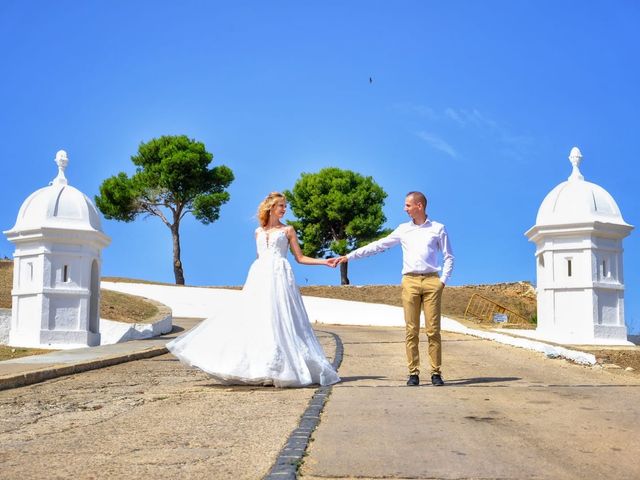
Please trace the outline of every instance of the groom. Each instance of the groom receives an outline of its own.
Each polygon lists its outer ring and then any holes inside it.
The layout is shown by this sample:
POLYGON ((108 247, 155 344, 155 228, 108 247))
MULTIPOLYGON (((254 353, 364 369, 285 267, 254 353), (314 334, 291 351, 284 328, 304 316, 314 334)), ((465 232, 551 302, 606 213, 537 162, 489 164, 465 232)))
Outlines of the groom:
POLYGON ((354 259, 358 259, 377 254, 401 243, 403 253, 402 284, 402 298, 406 328, 406 351, 409 373, 408 386, 419 386, 419 372, 420 364, 418 343, 419 339, 421 307, 424 311, 429 355, 431 366, 431 380, 433 385, 438 386, 444 385, 441 374, 441 298, 444 287, 452 272, 454 259, 450 242, 444 225, 428 219, 426 213, 427 199, 421 192, 413 191, 406 195, 404 210, 411 217, 411 221, 400 225, 388 236, 357 249, 344 256, 334 258, 332 263, 336 265, 354 259), (438 264, 438 252, 442 252, 443 262, 442 269, 438 264))

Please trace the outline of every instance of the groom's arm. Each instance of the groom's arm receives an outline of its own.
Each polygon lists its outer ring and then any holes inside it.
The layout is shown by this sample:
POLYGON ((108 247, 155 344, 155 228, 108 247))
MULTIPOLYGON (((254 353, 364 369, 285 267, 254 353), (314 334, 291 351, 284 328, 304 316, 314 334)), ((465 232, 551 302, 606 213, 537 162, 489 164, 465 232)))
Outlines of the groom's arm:
POLYGON ((351 252, 344 257, 348 261, 354 259, 358 259, 374 255, 382 252, 400 243, 401 242, 400 227, 397 227, 391 234, 376 241, 370 243, 351 252))

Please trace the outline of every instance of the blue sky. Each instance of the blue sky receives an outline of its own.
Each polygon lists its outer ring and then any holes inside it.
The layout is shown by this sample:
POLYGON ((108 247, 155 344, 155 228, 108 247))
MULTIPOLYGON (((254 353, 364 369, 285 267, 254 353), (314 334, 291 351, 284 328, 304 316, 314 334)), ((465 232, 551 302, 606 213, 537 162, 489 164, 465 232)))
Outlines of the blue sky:
MULTIPOLYGON (((219 221, 207 227, 189 219, 181 227, 186 282, 195 285, 241 285, 254 256, 255 207, 268 191, 291 188, 301 173, 336 165, 374 178, 388 194, 385 209, 389 228, 407 220, 402 208, 406 191, 423 190, 429 198, 429 216, 447 225, 456 256, 452 285, 535 280, 534 246, 522 234, 535 223, 536 212, 547 192, 570 175, 569 150, 577 145, 583 152, 582 174, 614 195, 628 224, 639 225, 637 150, 640 72, 640 3, 633 1, 329 1, 319 2, 109 1, 0 1, 0 106, 2 177, 0 227, 11 229, 22 200, 56 176, 55 151, 67 149, 70 161, 67 171, 69 182, 93 199, 102 180, 121 171, 134 173, 130 159, 140 143, 164 134, 185 134, 204 143, 217 164, 229 165, 236 177, 219 221)), ((102 222, 113 243, 103 252, 103 274, 172 281, 170 232, 157 218, 128 223, 102 222)), ((400 249, 349 265, 353 284, 399 283, 401 262, 400 249)), ((640 235, 635 230, 624 242, 627 323, 640 326, 640 235)), ((339 284, 339 272, 323 268, 294 266, 299 284, 339 284)), ((10 257, 14 247, 2 237, 0 255, 10 257)))

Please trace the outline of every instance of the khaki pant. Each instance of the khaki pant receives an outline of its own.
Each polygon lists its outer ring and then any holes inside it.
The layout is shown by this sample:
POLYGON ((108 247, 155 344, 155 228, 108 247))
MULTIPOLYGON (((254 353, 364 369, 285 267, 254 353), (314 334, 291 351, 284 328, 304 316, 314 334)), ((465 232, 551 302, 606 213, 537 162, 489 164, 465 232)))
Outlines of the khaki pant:
POLYGON ((403 275, 402 282, 402 297, 406 329, 406 351, 409 373, 410 375, 419 374, 420 368, 419 343, 420 321, 421 309, 425 313, 425 330, 428 340, 428 350, 431 366, 431 374, 441 374, 441 301, 444 285, 440 280, 437 273, 423 275, 409 274, 403 275))

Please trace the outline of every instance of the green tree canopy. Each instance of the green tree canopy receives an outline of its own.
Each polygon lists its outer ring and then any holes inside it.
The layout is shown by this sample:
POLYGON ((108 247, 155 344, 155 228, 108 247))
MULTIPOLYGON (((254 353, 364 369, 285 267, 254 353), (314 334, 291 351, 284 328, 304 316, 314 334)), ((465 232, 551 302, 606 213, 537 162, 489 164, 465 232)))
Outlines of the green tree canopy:
MULTIPOLYGON (((297 217, 296 221, 288 222, 296 229, 304 254, 310 256, 321 256, 326 257, 332 254, 343 255, 382 236, 387 234, 391 231, 380 229, 386 220, 382 210, 387 193, 369 177, 365 177, 355 172, 331 167, 323 169, 316 173, 302 173, 292 190, 284 192, 293 213, 297 217)), ((347 273, 348 263, 341 263, 341 284, 349 284, 347 273)))
POLYGON ((185 284, 184 273, 180 257, 180 236, 179 231, 180 221, 189 213, 204 224, 208 224, 217 220, 220 214, 220 207, 229 200, 230 196, 226 189, 234 179, 231 169, 225 166, 209 167, 214 155, 206 151, 204 144, 184 135, 178 136, 162 136, 140 145, 137 154, 130 158, 136 167, 136 173, 129 178, 123 171, 105 180, 100 187, 100 194, 95 197, 96 205, 106 218, 128 222, 133 221, 138 215, 157 216, 171 230, 173 241, 173 265, 176 284, 185 284))

